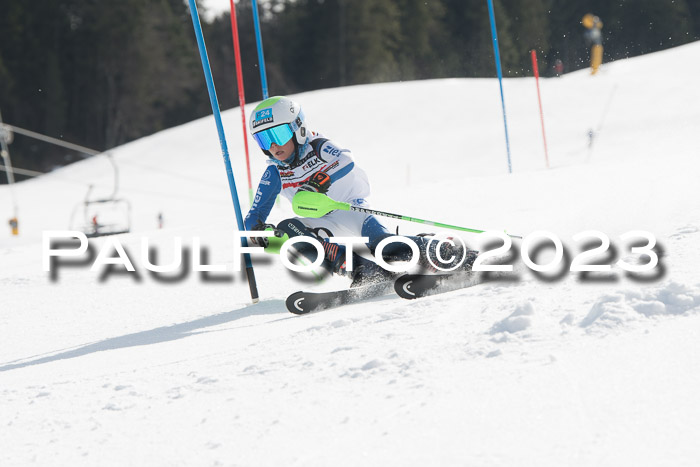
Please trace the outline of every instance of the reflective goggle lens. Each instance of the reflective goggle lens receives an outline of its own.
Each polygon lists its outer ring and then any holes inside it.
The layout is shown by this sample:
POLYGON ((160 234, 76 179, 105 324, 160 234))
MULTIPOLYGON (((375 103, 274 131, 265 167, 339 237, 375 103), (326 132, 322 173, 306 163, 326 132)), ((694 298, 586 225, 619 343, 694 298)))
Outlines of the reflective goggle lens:
POLYGON ((284 124, 282 125, 276 126, 253 134, 254 139, 263 150, 269 150, 272 143, 279 145, 284 145, 290 140, 293 135, 293 132, 288 124, 284 124))

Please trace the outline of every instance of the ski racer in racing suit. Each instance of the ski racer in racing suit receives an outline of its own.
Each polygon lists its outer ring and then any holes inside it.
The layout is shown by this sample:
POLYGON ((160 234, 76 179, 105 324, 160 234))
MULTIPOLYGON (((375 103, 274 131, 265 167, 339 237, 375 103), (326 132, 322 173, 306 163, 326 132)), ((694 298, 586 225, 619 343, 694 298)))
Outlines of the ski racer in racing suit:
MULTIPOLYGON (((392 234, 372 215, 351 211, 335 210, 319 218, 291 218, 283 220, 275 226, 265 223, 279 193, 291 202, 298 191, 313 191, 325 194, 336 201, 346 202, 356 206, 369 207, 366 199, 370 193, 370 186, 365 172, 355 164, 351 152, 338 146, 321 135, 307 129, 304 115, 299 104, 286 97, 276 96, 263 101, 253 110, 249 122, 250 131, 263 152, 268 156, 268 165, 257 188, 253 203, 244 221, 246 231, 273 229, 290 237, 302 235, 314 237, 322 244, 325 254, 322 267, 332 273, 350 276, 353 280, 352 287, 368 283, 391 279, 394 274, 383 269, 373 262, 353 253, 353 273, 346 270, 346 246, 326 241, 331 237, 368 237, 367 246, 372 254, 379 242, 392 234)), ((407 245, 399 242, 389 244, 383 251, 384 260, 404 261, 411 258, 411 248, 407 245)), ((317 256, 316 248, 304 242, 293 245, 296 252, 312 262, 317 256)), ((424 237, 409 237, 417 243, 424 257, 428 242, 424 237)), ((252 242, 267 248, 269 240, 264 237, 251 237, 252 242)))

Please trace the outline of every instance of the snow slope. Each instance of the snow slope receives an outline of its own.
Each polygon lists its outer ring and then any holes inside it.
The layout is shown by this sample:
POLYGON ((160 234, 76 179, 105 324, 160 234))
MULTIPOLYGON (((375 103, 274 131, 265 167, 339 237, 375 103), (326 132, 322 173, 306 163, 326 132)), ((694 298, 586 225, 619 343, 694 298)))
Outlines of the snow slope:
MULTIPOLYGON (((110 195, 113 181, 110 163, 102 155, 0 191, 0 220, 11 217, 13 199, 18 203, 21 237, 0 231, 0 465, 695 465, 699 464, 700 392, 700 272, 699 148, 700 112, 700 42, 607 65, 593 78, 585 70, 541 82, 551 168, 546 169, 533 78, 508 79, 504 82, 513 169, 508 175, 498 84, 495 79, 451 79, 350 87, 297 94, 312 127, 349 149, 373 181, 372 205, 377 209, 474 228, 505 230, 525 235, 538 230, 549 230, 563 240, 572 256, 581 248, 571 237, 582 231, 599 230, 610 238, 616 254, 598 258, 607 263, 634 257, 619 235, 640 229, 656 235, 662 260, 652 274, 634 280, 617 267, 609 275, 540 277, 527 270, 514 282, 496 282, 412 302, 390 297, 300 317, 287 313, 283 300, 290 292, 315 286, 297 281, 273 258, 255 260, 261 303, 251 306, 246 281, 232 270, 235 221, 213 118, 206 118, 144 138, 111 151, 120 171, 119 194, 133 205, 133 233, 116 237, 125 247, 138 272, 101 275, 84 265, 60 268, 55 279, 42 270, 42 230, 66 230, 90 183, 95 197, 110 195), (225 265, 228 271, 204 278, 185 269, 180 277, 149 274, 142 265, 141 240, 147 237, 162 264, 172 258, 176 236, 189 248, 198 236, 211 264, 225 265), (165 229, 157 229, 157 213, 163 212, 165 229)), ((240 200, 248 200, 239 108, 223 113, 240 200)), ((253 184, 264 170, 263 156, 251 148, 253 184)), ((292 215, 288 204, 274 208, 271 221, 292 215)), ((400 223, 401 233, 426 231, 421 225, 400 223)), ((336 277, 317 287, 330 288, 348 285, 336 277)), ((463 235, 466 242, 479 243, 477 235, 463 235)), ((109 239, 92 241, 97 251, 109 239)))

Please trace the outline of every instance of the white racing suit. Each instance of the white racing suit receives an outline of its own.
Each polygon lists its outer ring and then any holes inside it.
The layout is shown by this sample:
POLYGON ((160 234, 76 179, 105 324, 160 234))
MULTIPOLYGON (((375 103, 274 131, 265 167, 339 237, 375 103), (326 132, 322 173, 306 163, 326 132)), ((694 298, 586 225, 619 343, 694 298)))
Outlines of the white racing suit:
MULTIPOLYGON (((339 148, 319 134, 312 134, 307 143, 298 148, 292 162, 285 164, 271 158, 258 186, 252 206, 245 219, 246 230, 251 230, 258 222, 265 223, 279 193, 291 202, 301 185, 306 182, 318 171, 325 171, 331 178, 331 186, 326 194, 335 201, 347 202, 353 205, 368 207, 366 199, 370 193, 370 186, 364 171, 356 166, 349 150, 339 148)), ((320 218, 304 218, 300 219, 306 226, 312 229, 322 228, 328 230, 334 236, 361 236, 364 223, 371 217, 378 224, 372 216, 356 212, 342 211, 334 211, 320 218)))
MULTIPOLYGON (((325 171, 331 177, 331 185, 326 194, 334 200, 349 203, 356 206, 370 207, 366 200, 370 193, 370 186, 365 172, 356 166, 349 150, 340 148, 318 134, 312 133, 306 144, 297 147, 291 162, 283 163, 271 158, 258 186, 253 203, 244 221, 246 230, 251 231, 256 226, 265 223, 279 193, 291 202, 299 187, 306 182, 318 171, 325 171)), ((374 216, 358 212, 336 210, 320 218, 288 218, 278 224, 277 228, 291 237, 303 235, 316 237, 322 244, 325 254, 324 268, 333 273, 345 274, 345 246, 325 241, 328 237, 369 237, 367 245, 372 255, 379 241, 392 235, 374 216)), ((388 245, 383 251, 383 258, 388 261, 404 261, 410 259, 412 253, 409 246, 399 242, 388 245)), ((312 261, 316 258, 316 250, 311 244, 298 243, 294 245, 298 253, 312 261)), ((352 263, 357 270, 368 270, 377 266, 354 254, 352 263)), ((409 237, 417 243, 421 251, 421 256, 425 256, 428 241, 423 237, 409 237)))

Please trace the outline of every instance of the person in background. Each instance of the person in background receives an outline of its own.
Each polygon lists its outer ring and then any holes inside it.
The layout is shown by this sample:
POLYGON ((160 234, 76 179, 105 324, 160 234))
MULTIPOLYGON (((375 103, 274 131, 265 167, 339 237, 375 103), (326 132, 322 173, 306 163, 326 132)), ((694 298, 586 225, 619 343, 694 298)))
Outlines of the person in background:
POLYGON ((603 24, 599 17, 589 13, 584 16, 581 22, 586 29, 584 36, 587 46, 591 48, 591 74, 596 74, 602 62, 603 56, 603 43, 602 30, 603 24))
POLYGON ((563 74, 564 70, 564 66, 562 60, 560 59, 556 59, 553 67, 555 73, 557 77, 559 77, 563 74))
POLYGON ((8 221, 8 223, 11 228, 12 235, 18 235, 18 220, 15 216, 8 221))

